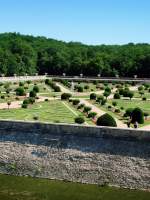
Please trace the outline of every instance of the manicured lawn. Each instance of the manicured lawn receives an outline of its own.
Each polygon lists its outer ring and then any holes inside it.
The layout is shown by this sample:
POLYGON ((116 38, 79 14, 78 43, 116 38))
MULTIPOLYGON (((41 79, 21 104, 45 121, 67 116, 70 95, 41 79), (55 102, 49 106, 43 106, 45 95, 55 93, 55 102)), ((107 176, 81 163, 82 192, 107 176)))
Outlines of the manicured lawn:
POLYGON ((51 101, 47 102, 37 103, 31 106, 30 108, 26 109, 19 109, 1 110, 0 113, 0 119, 9 119, 31 121, 29 120, 33 121, 33 117, 36 116, 40 117, 39 118, 39 121, 51 122, 70 123, 74 123, 74 119, 76 116, 67 108, 66 108, 64 104, 60 101, 54 100, 56 101, 51 101))
POLYGON ((108 100, 109 105, 110 103, 111 105, 112 101, 116 101, 117 102, 117 106, 118 108, 120 107, 124 107, 124 109, 131 108, 133 108, 138 107, 142 109, 143 111, 148 112, 150 113, 150 101, 146 100, 148 101, 136 100, 125 100, 119 99, 121 100, 108 100))
MULTIPOLYGON (((116 108, 120 109, 122 106, 124 109, 123 111, 124 113, 127 108, 131 108, 140 107, 144 112, 148 112, 150 115, 150 101, 134 100, 124 100, 122 99, 118 100, 114 99, 112 100, 108 100, 107 104, 103 106, 102 106, 94 101, 90 101, 90 102, 98 107, 102 110, 106 112, 111 115, 111 116, 116 118, 124 122, 125 124, 127 121, 127 120, 123 118, 121 114, 120 113, 116 113, 110 110, 108 110, 108 105, 111 105, 113 108, 112 103, 113 101, 117 102, 117 104, 116 108)), ((139 127, 145 126, 150 124, 150 120, 145 120, 144 124, 138 126, 141 126, 139 127)))
POLYGON ((72 110, 78 114, 78 116, 84 117, 85 120, 88 125, 95 125, 94 122, 93 123, 91 119, 86 117, 83 112, 80 112, 77 108, 72 105, 72 103, 67 103, 66 101, 66 103, 72 110))
MULTIPOLYGON (((16 99, 16 95, 13 93, 5 94, 7 93, 1 93, 0 96, 0 103, 7 103, 8 101, 12 102, 13 101, 18 101, 16 99), (5 99, 2 99, 1 96, 5 96, 5 99), (8 96, 9 96, 9 97, 8 98, 8 96)), ((20 98, 19 96, 18 98, 20 98)))
POLYGON ((139 191, 137 190, 119 189, 111 187, 99 187, 95 185, 89 185, 73 183, 62 182, 60 181, 55 181, 40 179, 24 177, 19 177, 3 175, 0 175, 0 199, 3 200, 149 200, 150 198, 150 194, 149 192, 139 191))
MULTIPOLYGON (((142 96, 145 97, 148 99, 150 99, 150 93, 149 93, 145 91, 144 95, 142 96)), ((142 99, 141 95, 137 92, 135 92, 134 95, 135 98, 139 98, 142 99)))

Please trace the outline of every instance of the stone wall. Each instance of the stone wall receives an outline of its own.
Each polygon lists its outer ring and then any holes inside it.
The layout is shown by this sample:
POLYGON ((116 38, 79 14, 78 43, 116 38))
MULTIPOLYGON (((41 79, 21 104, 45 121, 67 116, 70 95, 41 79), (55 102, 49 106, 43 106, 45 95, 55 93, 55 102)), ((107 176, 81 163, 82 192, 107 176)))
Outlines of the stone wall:
POLYGON ((107 184, 124 187, 143 189, 150 189, 150 131, 141 131, 129 129, 122 129, 84 126, 56 124, 33 123, 6 121, 0 121, 0 173, 19 175, 29 175, 29 176, 46 178, 96 184, 107 184))

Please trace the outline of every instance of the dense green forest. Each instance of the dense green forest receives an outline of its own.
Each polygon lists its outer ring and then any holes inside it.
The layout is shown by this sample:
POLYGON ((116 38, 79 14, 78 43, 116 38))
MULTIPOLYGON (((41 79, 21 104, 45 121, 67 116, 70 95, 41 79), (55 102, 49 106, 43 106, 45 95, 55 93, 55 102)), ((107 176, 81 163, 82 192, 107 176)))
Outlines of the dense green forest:
POLYGON ((48 39, 44 37, 39 37, 27 36, 16 33, 5 33, 0 35, 0 74, 4 74, 8 76, 16 74, 18 75, 22 75, 27 73, 31 75, 36 73, 42 74, 47 73, 52 75, 56 74, 61 76, 63 72, 69 75, 78 75, 82 73, 86 76, 97 76, 99 73, 103 76, 114 76, 117 74, 123 77, 132 77, 136 74, 139 77, 150 77, 150 44, 135 44, 131 43, 126 45, 101 45, 93 46, 85 45, 81 43, 73 42, 68 43, 51 39, 48 39))

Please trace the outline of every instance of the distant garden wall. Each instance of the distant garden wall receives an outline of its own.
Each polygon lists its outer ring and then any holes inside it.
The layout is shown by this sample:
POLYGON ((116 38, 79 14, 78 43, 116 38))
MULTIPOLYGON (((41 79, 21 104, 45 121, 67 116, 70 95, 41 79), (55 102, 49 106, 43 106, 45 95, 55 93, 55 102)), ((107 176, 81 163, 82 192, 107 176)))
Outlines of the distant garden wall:
POLYGON ((22 176, 28 175, 34 177, 38 177, 70 181, 103 185, 107 184, 112 185, 131 188, 146 189, 150 189, 150 131, 143 131, 128 129, 122 129, 98 127, 72 125, 37 123, 32 123, 8 121, 0 121, 0 173, 10 174, 22 176))

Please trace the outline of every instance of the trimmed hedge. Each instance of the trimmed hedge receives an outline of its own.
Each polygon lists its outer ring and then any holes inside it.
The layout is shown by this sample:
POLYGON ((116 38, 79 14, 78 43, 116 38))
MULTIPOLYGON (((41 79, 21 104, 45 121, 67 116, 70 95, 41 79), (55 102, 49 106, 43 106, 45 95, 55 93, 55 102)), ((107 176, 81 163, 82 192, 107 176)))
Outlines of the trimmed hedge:
POLYGON ((117 127, 116 121, 115 120, 112 116, 107 113, 101 116, 97 119, 97 126, 106 126, 113 127, 117 127))
POLYGON ((132 117, 131 115, 132 119, 132 123, 138 122, 139 124, 143 124, 144 122, 144 115, 143 111, 139 108, 135 108, 132 113, 132 117))
POLYGON ((69 100, 69 99, 72 95, 69 93, 63 93, 61 96, 61 100, 69 100))
POLYGON ((75 123, 79 124, 83 124, 85 121, 86 120, 82 117, 76 117, 75 119, 75 123))

